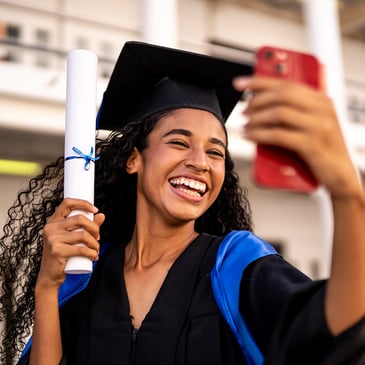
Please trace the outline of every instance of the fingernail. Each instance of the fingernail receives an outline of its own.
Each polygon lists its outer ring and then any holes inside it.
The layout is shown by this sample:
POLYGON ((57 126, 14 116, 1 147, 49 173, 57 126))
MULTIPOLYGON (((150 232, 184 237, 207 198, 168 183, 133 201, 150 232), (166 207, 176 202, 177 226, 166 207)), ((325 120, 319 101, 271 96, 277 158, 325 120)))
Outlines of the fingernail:
POLYGON ((250 84, 251 78, 242 76, 237 76, 239 77, 235 77, 232 82, 234 87, 242 90, 248 88, 250 84))

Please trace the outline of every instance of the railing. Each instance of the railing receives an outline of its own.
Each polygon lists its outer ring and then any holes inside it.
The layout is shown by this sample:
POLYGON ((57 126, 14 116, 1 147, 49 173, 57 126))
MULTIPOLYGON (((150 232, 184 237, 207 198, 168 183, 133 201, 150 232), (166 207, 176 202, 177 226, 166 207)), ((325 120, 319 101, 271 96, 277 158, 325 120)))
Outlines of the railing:
MULTIPOLYGON (((31 66, 65 70, 66 64, 67 51, 35 45, 22 43, 11 38, 0 38, 0 62, 8 62, 31 66)), ((98 75, 104 78, 108 78, 112 70, 115 60, 98 55, 98 75)))
MULTIPOLYGON (((67 52, 63 50, 22 43, 12 38, 0 38, 0 62, 8 62, 49 69, 55 69, 64 70, 66 66, 66 62, 67 52)), ((345 83, 347 95, 347 101, 348 115, 351 122, 357 125, 365 126, 365 83, 350 79, 346 79, 345 83)), ((238 50, 226 45, 221 44, 217 44, 213 41, 209 41, 212 48, 219 46, 219 52, 221 56, 228 55, 227 57, 232 57, 239 51, 240 56, 244 55, 247 62, 253 59, 253 52, 246 49, 242 50, 238 50)), ((103 78, 109 78, 115 62, 115 60, 98 55, 98 75, 103 78)))

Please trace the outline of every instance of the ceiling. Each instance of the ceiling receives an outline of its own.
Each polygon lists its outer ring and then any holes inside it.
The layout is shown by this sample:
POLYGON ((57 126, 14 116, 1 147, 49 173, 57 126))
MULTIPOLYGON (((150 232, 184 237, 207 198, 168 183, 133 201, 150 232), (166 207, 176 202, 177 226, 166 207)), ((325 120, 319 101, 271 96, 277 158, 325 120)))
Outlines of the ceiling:
MULTIPOLYGON (((339 16, 341 28, 343 35, 356 39, 365 43, 365 0, 337 0, 339 12, 339 16)), ((298 21, 302 21, 302 8, 304 0, 238 0, 239 3, 243 5, 254 9, 273 14, 286 18, 298 21)))

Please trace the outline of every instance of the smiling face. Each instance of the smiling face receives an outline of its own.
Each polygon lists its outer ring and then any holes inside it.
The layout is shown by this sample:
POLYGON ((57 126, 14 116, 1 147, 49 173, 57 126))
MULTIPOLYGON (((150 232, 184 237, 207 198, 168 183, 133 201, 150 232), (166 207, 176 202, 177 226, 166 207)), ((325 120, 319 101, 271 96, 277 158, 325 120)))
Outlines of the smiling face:
POLYGON ((148 222, 152 220, 161 219, 167 224, 183 224, 187 222, 193 222, 205 212, 218 196, 224 180, 225 172, 226 134, 220 121, 212 114, 206 111, 191 109, 176 109, 161 119, 147 138, 148 147, 141 152, 135 151, 134 155, 127 161, 127 172, 138 174, 137 195, 137 221, 148 222))

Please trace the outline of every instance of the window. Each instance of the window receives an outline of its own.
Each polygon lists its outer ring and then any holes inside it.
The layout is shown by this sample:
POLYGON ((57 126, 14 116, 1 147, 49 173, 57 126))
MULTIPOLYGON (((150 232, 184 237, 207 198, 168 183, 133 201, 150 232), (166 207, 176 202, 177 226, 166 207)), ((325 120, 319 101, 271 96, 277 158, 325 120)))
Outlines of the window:
POLYGON ((2 23, 0 26, 0 39, 4 41, 4 45, 0 48, 0 59, 11 62, 20 62, 21 56, 20 49, 18 45, 21 35, 21 30, 20 26, 12 24, 2 23))
POLYGON ((35 41, 37 49, 36 53, 35 64, 38 66, 43 67, 47 67, 49 64, 49 55, 47 51, 47 49, 49 45, 49 33, 47 30, 41 29, 37 29, 35 33, 35 41))
POLYGON ((109 78, 111 74, 112 70, 112 63, 111 65, 110 60, 112 57, 113 51, 113 47, 111 43, 106 41, 103 41, 100 46, 100 55, 99 60, 100 58, 100 75, 104 78, 109 78))
MULTIPOLYGON (((8 54, 8 53, 7 49, 5 45, 0 44, 0 61, 4 61, 7 60, 8 54)), ((0 42, 1 42, 5 39, 6 35, 6 26, 5 24, 0 22, 0 42)))
POLYGON ((20 27, 16 25, 7 25, 6 28, 6 34, 9 39, 14 42, 18 42, 20 37, 20 27))

